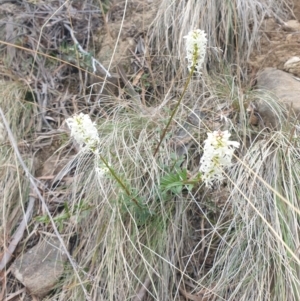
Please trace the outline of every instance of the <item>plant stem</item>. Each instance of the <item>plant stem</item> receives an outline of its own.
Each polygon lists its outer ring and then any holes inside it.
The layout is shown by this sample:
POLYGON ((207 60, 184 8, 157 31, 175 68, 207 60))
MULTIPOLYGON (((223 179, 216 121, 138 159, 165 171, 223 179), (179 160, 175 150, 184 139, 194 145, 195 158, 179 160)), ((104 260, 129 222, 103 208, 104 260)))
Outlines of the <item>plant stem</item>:
POLYGON ((99 154, 100 159, 102 160, 105 165, 109 170, 113 177, 118 183, 125 192, 126 193, 128 197, 130 197, 135 204, 141 209, 143 209, 142 208, 137 199, 133 197, 130 191, 118 176, 115 172, 109 165, 107 161, 105 160, 103 156, 99 154))
POLYGON ((159 149, 162 142, 165 137, 171 123, 182 101, 184 94, 185 94, 195 69, 195 64, 194 64, 191 69, 189 76, 185 84, 184 89, 173 111, 163 132, 160 138, 160 140, 154 152, 153 156, 155 157, 159 149))

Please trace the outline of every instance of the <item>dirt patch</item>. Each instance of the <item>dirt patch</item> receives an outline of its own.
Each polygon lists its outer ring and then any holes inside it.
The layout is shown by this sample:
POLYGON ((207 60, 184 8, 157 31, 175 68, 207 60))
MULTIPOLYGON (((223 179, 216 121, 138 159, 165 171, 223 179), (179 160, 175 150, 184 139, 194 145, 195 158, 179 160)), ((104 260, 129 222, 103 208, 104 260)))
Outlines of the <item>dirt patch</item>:
POLYGON ((273 18, 265 19, 261 27, 261 33, 260 48, 253 51, 248 62, 250 67, 255 73, 259 70, 268 67, 276 68, 281 70, 285 70, 284 65, 291 58, 300 56, 300 23, 297 21, 300 20, 300 1, 295 0, 293 13, 298 20, 291 19, 289 20, 281 20, 273 18))
POLYGON ((113 61, 113 66, 121 61, 126 65, 130 64, 130 59, 136 51, 136 48, 139 41, 144 38, 149 26, 155 17, 157 5, 152 1, 132 1, 125 7, 125 2, 117 3, 111 6, 111 7, 107 13, 108 20, 105 25, 99 31, 99 35, 96 41, 100 46, 100 49, 97 56, 105 67, 109 67, 111 60, 113 61), (126 8, 126 12, 124 22, 123 19, 125 9, 126 8), (117 47, 115 50, 115 44, 118 39, 117 47))
POLYGON ((293 3, 294 1, 293 6, 293 13, 295 17, 299 22, 300 20, 300 1, 298 0, 294 0, 293 3))

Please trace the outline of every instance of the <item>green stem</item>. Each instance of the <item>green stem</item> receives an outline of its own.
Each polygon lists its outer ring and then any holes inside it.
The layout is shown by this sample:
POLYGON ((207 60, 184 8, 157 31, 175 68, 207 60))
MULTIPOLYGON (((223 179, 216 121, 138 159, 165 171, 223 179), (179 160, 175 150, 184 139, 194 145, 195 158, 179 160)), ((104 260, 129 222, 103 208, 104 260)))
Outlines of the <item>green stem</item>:
POLYGON ((159 149, 162 142, 165 137, 171 123, 183 99, 184 94, 185 94, 195 69, 195 64, 194 64, 191 69, 189 76, 185 84, 184 89, 173 111, 163 132, 160 138, 160 140, 154 152, 153 156, 155 157, 159 149))
POLYGON ((141 205, 139 203, 136 198, 133 197, 130 191, 118 176, 115 172, 109 165, 107 161, 106 161, 102 155, 99 155, 101 160, 102 160, 106 167, 107 167, 114 178, 125 192, 126 193, 128 197, 130 197, 135 204, 141 209, 142 209, 141 205))
POLYGON ((198 173, 195 177, 187 180, 183 180, 182 183, 182 184, 186 185, 191 184, 193 185, 199 183, 201 180, 202 182, 202 174, 200 173, 198 173))

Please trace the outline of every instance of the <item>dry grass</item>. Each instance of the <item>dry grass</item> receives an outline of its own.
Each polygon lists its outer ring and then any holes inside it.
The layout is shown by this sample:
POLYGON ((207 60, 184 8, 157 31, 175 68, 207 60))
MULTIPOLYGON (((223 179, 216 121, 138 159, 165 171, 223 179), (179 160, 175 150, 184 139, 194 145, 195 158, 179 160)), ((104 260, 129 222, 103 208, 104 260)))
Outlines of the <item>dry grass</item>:
MULTIPOLYGON (((0 200, 1 232, 0 236, 1 246, 1 254, 8 247, 9 242, 20 222, 20 219, 26 211, 26 204, 29 198, 29 181, 16 157, 13 149, 10 144, 5 129, 4 136, 1 140, 0 163, 0 200)), ((26 101, 25 96, 28 91, 28 87, 17 81, 9 83, 5 81, 0 81, 0 107, 7 117, 11 131, 12 131, 25 161, 30 171, 34 171, 34 161, 30 154, 29 140, 26 140, 26 137, 30 137, 34 120, 35 113, 37 109, 32 102, 26 101)))
POLYGON ((214 286, 214 294, 222 295, 225 300, 297 300, 299 291, 299 261, 298 256, 299 236, 298 231, 299 225, 298 221, 299 207, 299 188, 298 139, 291 141, 289 135, 282 132, 275 132, 252 144, 236 167, 230 174, 230 193, 226 207, 232 211, 232 218, 227 231, 223 236, 223 241, 219 246, 213 267, 203 280, 206 282, 209 278, 208 287, 214 286))
POLYGON ((259 47, 260 29, 262 22, 266 17, 285 18, 290 11, 288 9, 288 1, 266 0, 261 1, 257 0, 219 1, 200 0, 196 1, 165 0, 161 2, 153 27, 150 42, 161 57, 165 57, 163 63, 166 73, 167 78, 174 78, 180 69, 186 70, 185 52, 183 38, 192 28, 200 28, 207 33, 208 41, 207 69, 218 69, 219 63, 223 64, 224 60, 237 69, 245 67, 253 47, 259 47))
MULTIPOLYGON (((138 293, 144 282, 150 282, 151 288, 147 288, 150 300, 168 300, 171 291, 176 290, 177 274, 181 272, 177 265, 178 257, 175 253, 182 252, 183 239, 182 228, 188 219, 186 209, 189 204, 181 194, 176 197, 163 192, 160 186, 160 179, 165 174, 165 170, 174 164, 169 143, 165 142, 161 145, 159 155, 154 157, 153 152, 167 120, 165 115, 144 115, 115 103, 110 104, 111 113, 108 119, 101 119, 97 120, 101 141, 101 155, 109 164, 117 176, 127 188, 129 195, 118 183, 113 175, 99 176, 95 170, 101 163, 101 158, 94 155, 78 155, 69 166, 76 166, 73 185, 73 193, 69 198, 70 208, 82 202, 90 208, 88 216, 79 210, 74 217, 74 224, 69 225, 70 236, 75 232, 80 236, 80 243, 74 251, 74 257, 80 267, 89 267, 89 274, 94 275, 95 279, 87 278, 91 286, 90 291, 94 300, 113 300, 117 295, 123 300, 138 293)), ((72 300, 80 293, 75 288, 67 293, 68 297, 72 300)), ((68 174, 72 169, 67 167, 63 174, 68 174)), ((71 273, 69 281, 74 281, 71 273)))
MULTIPOLYGON (((44 300, 116 300, 180 300, 184 297, 191 300, 298 300, 299 290, 299 208, 299 133, 293 128, 295 120, 286 121, 287 111, 276 99, 262 91, 248 91, 231 72, 229 62, 235 61, 242 68, 253 46, 258 44, 258 28, 264 17, 273 14, 284 17, 284 1, 235 1, 236 7, 225 1, 216 3, 203 1, 162 1, 157 17, 153 25, 150 42, 158 47, 155 59, 164 63, 160 65, 167 80, 160 84, 169 92, 159 97, 154 83, 151 97, 147 96, 143 84, 138 98, 121 85, 118 95, 109 93, 100 99, 87 89, 89 66, 83 65, 76 51, 67 57, 59 47, 55 52, 56 60, 49 60, 49 49, 62 39, 61 30, 67 30, 60 21, 67 16, 73 20, 69 9, 56 10, 53 26, 44 27, 42 33, 31 39, 28 60, 32 77, 29 81, 21 67, 17 73, 27 84, 13 80, 0 82, 0 105, 6 116, 24 160, 38 179, 51 216, 72 257, 73 266, 66 264, 65 272, 54 290, 44 300), (242 142, 233 169, 226 171, 228 177, 223 186, 207 189, 198 181, 191 190, 184 183, 177 189, 184 170, 188 171, 188 179, 195 179, 198 173, 203 141, 207 132, 217 129, 232 131, 232 139, 242 142), (222 47, 224 60, 219 66, 219 73, 205 73, 201 80, 194 77, 156 154, 155 150, 185 84, 186 76, 182 37, 191 29, 199 26, 209 34, 209 63, 222 56, 212 47, 222 47), (81 153, 68 137, 63 120, 74 112, 90 113, 97 126, 101 140, 100 155, 81 153), (249 126, 246 108, 251 101, 266 102, 281 124, 277 131, 249 126), (42 168, 34 163, 33 156, 57 166, 53 169, 42 168), (97 168, 107 163, 111 169, 105 176, 98 173, 97 168), (58 84, 69 87, 60 92, 51 79, 57 73, 58 84), (167 189, 164 183, 172 176, 174 180, 173 187, 167 189), (49 86, 49 94, 44 94, 42 87, 49 86), (57 58, 67 62, 60 67, 57 58), (45 54, 34 55, 38 49, 45 54), (70 63, 78 67, 76 73, 70 63)), ((8 141, 1 145, 0 158, 1 195, 0 204, 3 248, 8 245, 9 239, 24 213, 29 193, 29 184, 8 141)), ((56 233, 41 206, 36 206, 32 220, 14 255, 17 256, 39 240, 36 231, 45 237, 56 233)), ((91 27, 86 27, 80 36, 81 19, 75 19, 73 25, 78 40, 87 47, 91 44, 84 39, 92 36, 91 27)), ((1 285, 6 297, 17 291, 20 286, 10 273, 1 285)), ((29 12, 22 17, 35 28, 37 20, 27 17, 33 15, 33 6, 25 5, 29 12)), ((26 52, 19 49, 11 60, 19 65, 26 52)), ((68 50, 74 41, 69 34, 62 45, 68 50)), ((42 4, 35 8, 36 12, 45 11, 46 7, 42 4)), ((89 15, 91 23, 98 24, 95 15, 89 15)), ((155 73, 148 84, 156 81, 155 73)))

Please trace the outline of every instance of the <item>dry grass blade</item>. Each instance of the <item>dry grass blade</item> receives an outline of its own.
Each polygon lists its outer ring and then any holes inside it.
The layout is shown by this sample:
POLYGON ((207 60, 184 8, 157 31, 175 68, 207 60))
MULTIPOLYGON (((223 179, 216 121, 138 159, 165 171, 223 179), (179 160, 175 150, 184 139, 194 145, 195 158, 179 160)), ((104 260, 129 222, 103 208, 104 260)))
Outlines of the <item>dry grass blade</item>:
POLYGON ((23 237, 24 232, 32 215, 35 199, 34 197, 30 197, 28 205, 24 216, 22 221, 18 227, 18 228, 14 233, 7 249, 5 247, 4 253, 1 259, 0 264, 0 272, 3 270, 10 261, 17 246, 20 241, 23 237))

